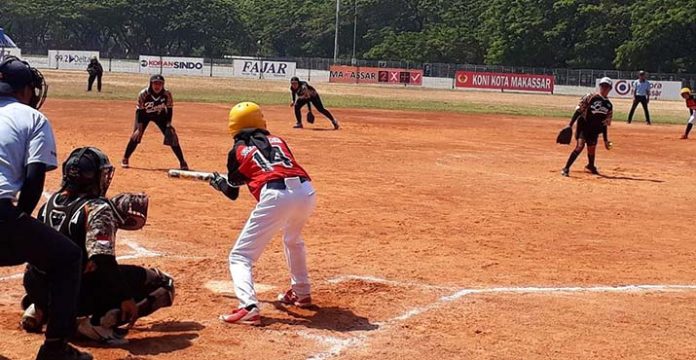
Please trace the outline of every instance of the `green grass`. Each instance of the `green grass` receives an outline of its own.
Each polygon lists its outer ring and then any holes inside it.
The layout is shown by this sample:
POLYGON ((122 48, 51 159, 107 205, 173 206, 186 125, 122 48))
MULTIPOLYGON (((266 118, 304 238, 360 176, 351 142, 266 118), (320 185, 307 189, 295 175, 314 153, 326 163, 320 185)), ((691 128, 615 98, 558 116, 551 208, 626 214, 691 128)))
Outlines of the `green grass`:
MULTIPOLYGON (((571 114, 567 107, 553 103, 553 97, 549 97, 551 103, 547 106, 497 103, 485 103, 458 99, 453 101, 431 100, 396 99, 366 96, 324 94, 321 99, 331 108, 354 108, 438 112, 446 112, 468 114, 477 114, 510 115, 536 117, 569 118, 571 114)), ((251 101, 266 105, 287 105, 290 101, 289 92, 266 91, 246 89, 236 89, 230 84, 221 83, 219 87, 203 86, 197 86, 190 88, 179 86, 174 95, 175 101, 231 104, 242 100, 251 101)), ((82 90, 75 91, 83 85, 72 80, 59 79, 53 82, 50 93, 50 98, 72 99, 133 100, 141 87, 134 84, 124 84, 120 82, 106 86, 103 93, 86 93, 82 90)), ((657 123, 674 124, 684 124, 685 116, 670 114, 655 114, 653 121, 657 123)), ((627 119, 627 112, 615 112, 615 119, 627 119)), ((640 117, 635 121, 642 121, 642 112, 638 111, 640 117)))

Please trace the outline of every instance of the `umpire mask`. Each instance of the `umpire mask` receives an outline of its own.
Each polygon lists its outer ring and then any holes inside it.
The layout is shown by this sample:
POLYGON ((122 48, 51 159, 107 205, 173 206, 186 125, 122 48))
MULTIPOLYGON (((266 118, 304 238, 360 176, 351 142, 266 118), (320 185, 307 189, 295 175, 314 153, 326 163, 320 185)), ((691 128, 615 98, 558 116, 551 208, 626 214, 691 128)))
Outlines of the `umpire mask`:
POLYGON ((39 110, 47 98, 48 86, 43 76, 39 70, 31 66, 25 61, 13 56, 7 56, 0 64, 0 95, 11 95, 18 91, 20 91, 26 86, 30 86, 32 91, 32 97, 27 105, 39 110))

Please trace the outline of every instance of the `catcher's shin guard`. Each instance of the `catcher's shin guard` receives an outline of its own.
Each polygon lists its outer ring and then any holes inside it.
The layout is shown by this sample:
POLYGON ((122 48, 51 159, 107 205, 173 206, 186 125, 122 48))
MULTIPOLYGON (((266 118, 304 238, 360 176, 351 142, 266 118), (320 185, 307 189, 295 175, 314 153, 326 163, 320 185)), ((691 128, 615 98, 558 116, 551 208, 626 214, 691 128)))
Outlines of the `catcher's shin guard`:
POLYGON ((174 300, 175 294, 174 279, 169 275, 157 269, 147 269, 147 275, 146 286, 149 288, 154 289, 147 297, 138 303, 138 316, 140 317, 150 315, 160 308, 172 306, 174 300))
MULTIPOLYGON (((138 318, 150 315, 160 308, 168 307, 173 305, 175 294, 174 280, 171 276, 157 269, 146 269, 146 280, 145 287, 149 289, 153 289, 146 297, 137 303, 138 311, 138 318)), ((114 309, 107 312, 100 320, 100 325, 107 328, 124 325, 129 322, 122 320, 120 309, 114 309)))

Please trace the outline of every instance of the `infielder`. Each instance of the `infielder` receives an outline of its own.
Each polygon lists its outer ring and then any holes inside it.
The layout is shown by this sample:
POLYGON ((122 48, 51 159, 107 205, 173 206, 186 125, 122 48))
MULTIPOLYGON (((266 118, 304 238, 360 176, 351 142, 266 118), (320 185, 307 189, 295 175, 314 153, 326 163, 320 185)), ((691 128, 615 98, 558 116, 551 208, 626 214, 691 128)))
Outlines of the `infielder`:
POLYGON ((281 304, 302 307, 311 306, 310 285, 307 268, 305 246, 300 232, 315 208, 316 196, 308 174, 297 162, 284 140, 269 133, 260 108, 256 103, 244 102, 232 107, 229 116, 229 130, 234 138, 234 146, 227 156, 228 179, 216 173, 210 182, 212 187, 224 193, 229 199, 234 200, 239 196, 239 185, 246 184, 258 203, 250 215, 229 256, 230 270, 239 307, 226 314, 221 315, 220 319, 226 323, 260 325, 261 321, 256 293, 253 286, 252 267, 277 232, 283 229, 283 241, 287 263, 291 276, 291 289, 277 298, 281 304))
POLYGON ((569 126, 572 127, 573 123, 577 120, 576 138, 577 142, 576 147, 570 155, 566 164, 562 171, 563 176, 569 176, 570 168, 587 144, 588 164, 585 169, 593 174, 599 174, 595 164, 595 156, 599 133, 603 134, 606 149, 611 149, 611 142, 608 141, 607 134, 607 127, 611 125, 613 110, 613 105, 607 97, 612 88, 612 80, 606 76, 600 80, 598 93, 592 93, 584 96, 577 107, 569 126))
POLYGON ((173 98, 171 92, 164 87, 165 81, 163 75, 153 75, 150 79, 149 87, 143 89, 139 94, 136 110, 134 130, 131 136, 128 144, 121 164, 123 168, 129 168, 129 159, 141 141, 142 137, 150 122, 154 121, 164 136, 164 145, 171 146, 172 150, 179 161, 181 170, 188 170, 188 165, 185 160, 175 129, 172 125, 173 111, 173 98))
POLYGON ((681 91, 681 96, 685 99, 687 108, 689 109, 690 115, 685 132, 680 139, 688 139, 689 134, 693 127, 696 120, 696 95, 692 94, 690 88, 682 88, 681 91))
POLYGON ((30 216, 42 195, 46 172, 57 168, 56 146, 53 131, 47 118, 38 111, 46 97, 47 86, 41 73, 26 62, 11 56, 0 62, 0 266, 15 266, 27 262, 44 273, 47 280, 45 290, 50 296, 51 300, 47 307, 48 314, 45 340, 35 359, 88 360, 93 359, 90 354, 79 351, 67 343, 75 331, 75 317, 81 273, 80 249, 64 236, 30 216))
MULTIPOLYGON (((117 326, 128 323, 132 326, 137 318, 148 315, 160 308, 172 305, 174 297, 174 283, 171 277, 157 269, 147 269, 139 266, 119 265, 116 260, 116 234, 118 229, 134 231, 140 229, 146 224, 149 201, 146 194, 122 193, 109 200, 106 195, 114 174, 114 168, 105 154, 95 147, 76 148, 63 164, 62 188, 52 195, 40 211, 39 220, 71 239, 81 250, 83 262, 78 312, 78 333, 90 339, 112 345, 125 343, 125 332, 117 326)), ((24 275, 24 286, 27 294, 21 303, 25 310, 20 324, 28 332, 41 332, 50 298, 46 290, 47 275, 34 266, 28 265, 24 275)))
MULTIPOLYGON (((313 103, 318 111, 330 120, 335 130, 339 130, 339 123, 328 110, 324 108, 322 101, 316 89, 304 81, 300 81, 298 77, 292 77, 290 90, 292 97, 292 102, 290 106, 294 107, 294 111, 296 119, 296 123, 294 128, 303 128, 302 119, 301 108, 307 104, 309 113, 311 113, 311 107, 313 103)), ((313 115, 307 119, 311 123, 313 123, 313 115)))

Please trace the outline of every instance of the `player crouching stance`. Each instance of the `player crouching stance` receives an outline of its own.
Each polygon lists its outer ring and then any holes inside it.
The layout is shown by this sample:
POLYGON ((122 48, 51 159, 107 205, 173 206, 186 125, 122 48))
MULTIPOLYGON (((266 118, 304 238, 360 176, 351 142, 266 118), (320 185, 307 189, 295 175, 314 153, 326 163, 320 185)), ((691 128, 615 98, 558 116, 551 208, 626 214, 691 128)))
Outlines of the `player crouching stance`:
POLYGON ((214 188, 222 192, 233 201, 240 195, 238 186, 246 183, 251 193, 258 201, 229 255, 230 270, 236 295, 240 302, 238 307, 228 314, 221 315, 219 319, 227 323, 257 325, 261 324, 258 302, 253 283, 252 268, 262 253, 264 248, 278 231, 282 229, 286 259, 291 275, 291 289, 277 298, 281 304, 303 307, 311 306, 310 287, 307 269, 305 247, 301 231, 314 209, 316 202, 315 191, 305 170, 298 164, 285 141, 266 130, 266 122, 259 106, 250 102, 244 102, 232 107, 229 116, 229 129, 234 138, 234 146, 227 156, 228 179, 215 173, 209 184, 214 188))
POLYGON ((612 88, 612 80, 606 76, 600 80, 598 93, 591 93, 584 96, 579 103, 568 127, 572 127, 573 123, 577 120, 577 124, 576 135, 577 143, 576 147, 570 155, 566 164, 562 171, 563 176, 569 176, 570 168, 587 144, 588 164, 585 169, 593 174, 599 174, 595 164, 595 156, 599 133, 603 134, 606 149, 610 150, 612 146, 607 137, 607 127, 611 125, 613 110, 612 104, 607 97, 612 88))
POLYGON ((180 145, 178 136, 172 124, 173 114, 173 98, 171 92, 165 88, 165 78, 161 75, 153 75, 150 79, 149 86, 141 91, 138 96, 138 100, 136 109, 134 129, 126 148, 121 164, 123 168, 129 168, 129 159, 140 143, 144 133, 150 122, 154 122, 160 130, 164 136, 164 145, 170 146, 180 164, 180 169, 185 170, 189 169, 187 162, 185 161, 182 149, 180 145))
POLYGON ((688 139, 689 134, 693 127, 696 120, 696 95, 692 95, 690 88, 682 88, 681 91, 681 95, 684 100, 685 98, 687 108, 689 109, 690 115, 685 132, 680 138, 685 140, 688 139))
MULTIPOLYGON (((116 230, 138 230, 145 226, 149 201, 147 195, 127 193, 119 194, 110 200, 105 196, 112 180, 114 169, 107 156, 97 148, 85 147, 74 150, 62 166, 63 173, 61 190, 51 196, 39 213, 40 220, 68 237, 82 249, 83 276, 80 289, 78 313, 78 333, 91 339, 113 345, 125 343, 125 330, 117 327, 128 323, 131 327, 139 317, 149 315, 159 308, 171 306, 174 298, 174 286, 172 277, 156 269, 147 269, 137 266, 117 264, 115 253, 116 230)), ((24 275, 24 286, 27 294, 22 301, 24 312, 21 323, 22 327, 28 332, 40 332, 45 321, 50 299, 47 292, 47 275, 36 267, 28 265, 24 275)))

